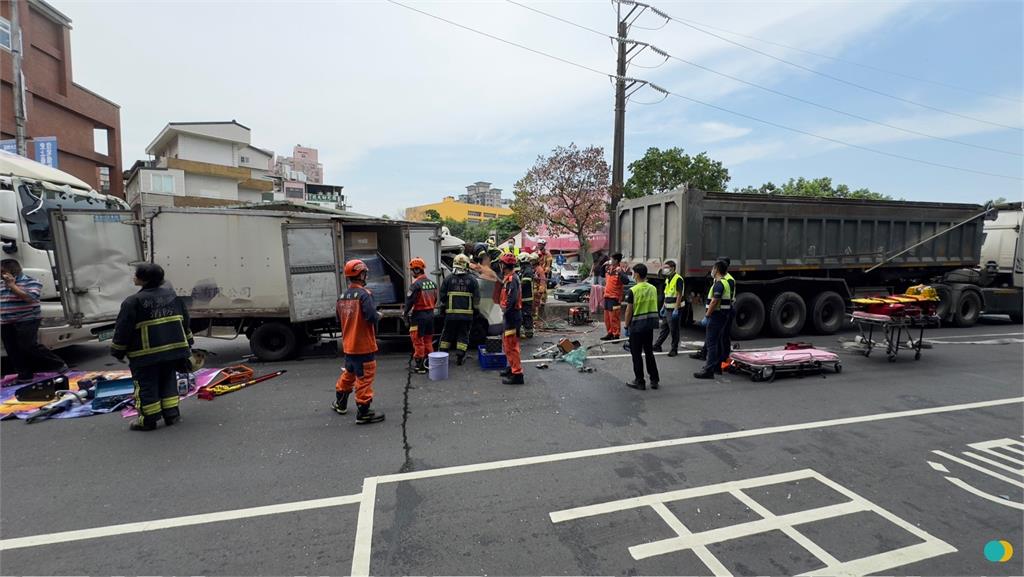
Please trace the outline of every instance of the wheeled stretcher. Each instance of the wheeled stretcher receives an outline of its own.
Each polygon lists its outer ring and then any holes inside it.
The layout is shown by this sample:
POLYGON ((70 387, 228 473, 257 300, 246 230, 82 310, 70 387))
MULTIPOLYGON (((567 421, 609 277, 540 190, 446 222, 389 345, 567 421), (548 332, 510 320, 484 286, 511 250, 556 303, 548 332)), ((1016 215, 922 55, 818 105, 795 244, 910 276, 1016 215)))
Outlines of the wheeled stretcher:
POLYGON ((884 337, 887 357, 890 362, 894 361, 901 347, 915 351, 915 360, 920 360, 923 344, 923 337, 924 329, 928 327, 936 327, 940 325, 939 317, 930 315, 902 316, 892 316, 861 311, 856 311, 851 314, 851 319, 858 327, 861 343, 865 346, 864 355, 869 356, 874 348, 882 344, 875 341, 874 337, 876 328, 884 337), (916 329, 919 338, 913 339, 913 333, 916 329))
POLYGON ((813 348, 794 349, 750 352, 735 351, 730 354, 730 370, 750 375, 752 381, 757 382, 765 381, 771 382, 780 374, 802 375, 819 374, 830 367, 836 373, 841 372, 842 366, 838 355, 831 352, 813 348))

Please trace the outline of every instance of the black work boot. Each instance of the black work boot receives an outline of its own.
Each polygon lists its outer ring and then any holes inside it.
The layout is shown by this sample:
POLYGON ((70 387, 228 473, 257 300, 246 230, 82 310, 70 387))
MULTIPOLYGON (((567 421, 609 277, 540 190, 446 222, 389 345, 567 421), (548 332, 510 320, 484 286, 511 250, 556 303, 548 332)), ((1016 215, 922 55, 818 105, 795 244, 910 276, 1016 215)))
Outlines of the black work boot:
POLYGON ((627 383, 626 382, 626 386, 638 390, 646 390, 646 383, 643 381, 634 380, 627 383))
POLYGON ((157 421, 158 417, 156 416, 150 418, 145 418, 141 417, 131 422, 129 429, 132 431, 151 431, 157 429, 157 421))
POLYGON ((412 373, 413 372, 416 374, 427 374, 428 370, 425 365, 427 359, 418 358, 413 360, 415 361, 412 373))
POLYGON ((365 404, 357 404, 357 409, 356 424, 368 424, 380 422, 385 420, 385 415, 382 413, 377 413, 370 409, 370 403, 365 404))
POLYGON ((180 412, 178 408, 172 408, 174 409, 164 410, 162 414, 165 426, 171 426, 180 421, 181 417, 180 412))
POLYGON ((502 378, 508 377, 512 375, 512 371, 511 367, 505 367, 499 374, 502 378))
POLYGON ((461 351, 456 355, 456 364, 457 366, 461 366, 463 365, 465 361, 466 353, 461 351))
POLYGON ((706 353, 696 352, 688 355, 690 359, 701 360, 706 360, 706 353))
POLYGON ((653 381, 652 379, 650 388, 653 389, 659 389, 660 385, 660 381, 654 380, 653 381))
POLYGON ((350 393, 348 392, 340 392, 336 391, 336 399, 332 405, 332 409, 337 413, 342 415, 347 414, 348 410, 347 408, 347 404, 350 393))
POLYGON ((678 355, 678 351, 676 348, 672 348, 668 353, 667 356, 670 357, 674 357, 678 355))
POLYGON ((713 379, 715 374, 714 370, 703 370, 698 372, 694 373, 694 378, 699 379, 713 379))
POLYGON ((609 333, 604 336, 599 339, 599 340, 604 341, 608 341, 613 340, 617 337, 609 333))
POLYGON ((654 352, 658 353, 663 352, 662 346, 659 344, 655 344, 653 347, 653 352, 654 352))
POLYGON ((504 378, 503 377, 502 383, 508 385, 520 385, 525 384, 523 372, 516 374, 510 374, 504 378))

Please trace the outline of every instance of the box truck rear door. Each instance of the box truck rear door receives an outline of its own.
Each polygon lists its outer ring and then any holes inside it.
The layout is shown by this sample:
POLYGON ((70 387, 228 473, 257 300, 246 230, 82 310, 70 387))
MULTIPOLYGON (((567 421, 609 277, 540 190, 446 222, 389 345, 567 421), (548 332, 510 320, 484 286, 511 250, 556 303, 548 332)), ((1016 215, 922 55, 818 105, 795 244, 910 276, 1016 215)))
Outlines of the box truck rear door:
POLYGON ((290 317, 292 322, 303 322, 335 317, 340 287, 340 273, 336 231, 333 223, 321 224, 282 224, 285 252, 285 260, 288 282, 290 317))
POLYGON ((424 258, 428 267, 427 274, 435 277, 435 281, 439 283, 442 276, 442 271, 440 257, 440 243, 441 239, 438 229, 432 228, 411 227, 408 232, 409 240, 410 259, 414 257, 424 258))
POLYGON ((139 290, 133 283, 134 265, 144 261, 140 230, 131 211, 75 209, 50 210, 50 219, 59 284, 59 290, 67 319, 73 326, 115 320, 122 301, 139 290))

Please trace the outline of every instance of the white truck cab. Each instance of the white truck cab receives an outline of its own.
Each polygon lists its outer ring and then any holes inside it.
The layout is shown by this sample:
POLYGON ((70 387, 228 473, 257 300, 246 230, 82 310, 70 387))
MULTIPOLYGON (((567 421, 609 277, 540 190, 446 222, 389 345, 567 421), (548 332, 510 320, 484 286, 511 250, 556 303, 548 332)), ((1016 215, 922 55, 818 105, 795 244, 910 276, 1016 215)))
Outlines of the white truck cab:
POLYGON ((19 260, 26 275, 39 279, 43 286, 41 300, 43 319, 39 335, 40 343, 54 349, 107 336, 112 327, 122 300, 137 290, 131 282, 131 265, 142 260, 141 240, 136 226, 124 226, 134 218, 128 205, 118 198, 96 192, 85 182, 67 173, 16 155, 0 151, 0 240, 3 246, 0 258, 19 260), (88 238, 91 242, 75 242, 88 238))

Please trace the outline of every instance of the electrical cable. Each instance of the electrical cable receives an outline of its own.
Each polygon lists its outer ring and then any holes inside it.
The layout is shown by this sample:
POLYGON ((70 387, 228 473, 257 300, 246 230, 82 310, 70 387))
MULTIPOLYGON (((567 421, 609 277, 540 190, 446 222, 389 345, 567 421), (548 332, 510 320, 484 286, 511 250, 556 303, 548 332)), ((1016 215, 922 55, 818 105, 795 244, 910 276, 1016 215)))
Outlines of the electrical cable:
POLYGON ((917 136, 946 142, 963 146, 1019 157, 1024 157, 1022 153, 968 142, 951 138, 935 135, 912 129, 902 127, 803 98, 719 71, 692 61, 675 56, 651 44, 625 39, 619 39, 608 35, 600 31, 512 0, 505 0, 510 3, 550 18, 573 26, 594 34, 617 41, 623 41, 642 46, 648 47, 657 54, 667 59, 673 59, 705 71, 770 93, 825 110, 870 123, 917 136))
MULTIPOLYGON (((1024 181, 1022 177, 994 173, 906 156, 848 142, 763 119, 669 91, 651 82, 639 79, 625 78, 629 81, 643 83, 659 92, 723 112, 777 128, 860 150, 925 165, 998 178, 1019 181, 1024 181)), ((578 63, 531 48, 441 17, 419 9, 408 6, 396 0, 386 0, 393 4, 474 33, 545 57, 613 79, 618 77, 578 63)))
POLYGON ((1004 128, 1024 132, 1024 128, 987 120, 941 108, 886 92, 832 75, 786 59, 747 45, 725 37, 677 18, 659 9, 644 3, 631 0, 614 0, 623 4, 647 7, 654 13, 659 16, 741 48, 761 55, 792 67, 850 86, 888 98, 944 114, 1004 128))

